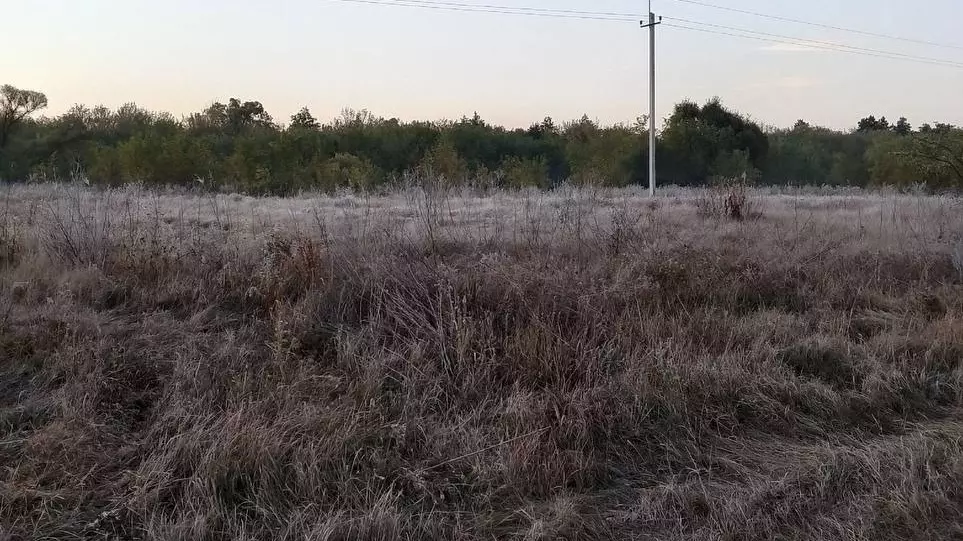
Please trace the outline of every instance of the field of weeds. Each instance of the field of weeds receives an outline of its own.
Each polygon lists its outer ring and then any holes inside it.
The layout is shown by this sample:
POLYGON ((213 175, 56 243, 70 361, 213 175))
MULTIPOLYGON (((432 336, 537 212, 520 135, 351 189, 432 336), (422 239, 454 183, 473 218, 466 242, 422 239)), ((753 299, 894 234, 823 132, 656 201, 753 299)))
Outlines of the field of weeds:
POLYGON ((635 192, 580 189, 495 194, 413 189, 382 196, 263 198, 32 185, 0 186, 0 539, 329 540, 960 539, 963 525, 963 203, 955 198, 875 193, 745 193, 737 216, 729 199, 679 190, 652 201, 635 192))

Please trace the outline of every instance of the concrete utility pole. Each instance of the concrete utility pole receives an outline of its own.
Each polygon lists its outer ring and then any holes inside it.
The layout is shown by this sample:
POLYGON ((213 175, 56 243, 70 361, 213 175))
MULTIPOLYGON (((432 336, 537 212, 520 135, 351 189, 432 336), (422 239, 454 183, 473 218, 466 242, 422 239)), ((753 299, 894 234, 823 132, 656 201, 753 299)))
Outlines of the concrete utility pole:
POLYGON ((641 28, 649 28, 650 38, 650 89, 649 116, 648 120, 649 126, 649 194, 654 198, 656 183, 656 129, 655 125, 656 117, 656 107, 655 103, 656 87, 655 76, 656 78, 655 33, 655 26, 661 23, 661 16, 657 22, 656 16, 652 11, 651 0, 649 0, 649 16, 648 21, 641 21, 641 28))

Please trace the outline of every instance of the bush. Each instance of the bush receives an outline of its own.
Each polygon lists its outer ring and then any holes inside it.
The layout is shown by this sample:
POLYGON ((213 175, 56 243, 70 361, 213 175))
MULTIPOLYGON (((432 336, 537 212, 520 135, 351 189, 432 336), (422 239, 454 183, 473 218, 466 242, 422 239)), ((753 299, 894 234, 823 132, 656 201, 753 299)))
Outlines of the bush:
POLYGON ((363 191, 368 190, 376 185, 382 175, 374 165, 365 159, 348 153, 339 153, 319 167, 317 182, 317 187, 325 191, 331 192, 341 187, 347 187, 354 190, 363 191))
POLYGON ((503 162, 501 167, 504 178, 503 182, 505 187, 518 189, 530 187, 543 188, 547 187, 548 183, 548 167, 547 162, 544 158, 530 159, 524 159, 516 157, 509 157, 503 162))

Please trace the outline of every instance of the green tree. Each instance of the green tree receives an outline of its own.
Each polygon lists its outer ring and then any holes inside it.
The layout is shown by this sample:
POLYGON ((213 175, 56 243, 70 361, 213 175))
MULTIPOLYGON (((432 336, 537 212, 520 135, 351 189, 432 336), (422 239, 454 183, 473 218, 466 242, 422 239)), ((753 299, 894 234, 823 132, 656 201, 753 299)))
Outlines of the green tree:
POLYGON ((313 116, 307 107, 302 107, 298 113, 292 115, 290 127, 292 129, 302 129, 319 130, 320 125, 316 118, 313 116))
POLYGON ((895 133, 901 136, 909 135, 913 132, 912 125, 908 121, 906 117, 900 117, 897 122, 892 128, 895 133))
POLYGON ((914 163, 924 174, 927 181, 938 187, 948 187, 963 188, 963 129, 951 128, 945 125, 940 129, 935 130, 927 134, 921 134, 911 139, 909 148, 904 155, 914 163))
POLYGON ((933 189, 963 188, 963 131, 945 126, 941 129, 935 129, 928 132, 901 136, 894 134, 876 136, 867 152, 867 158, 873 182, 877 184, 900 186, 922 183, 933 189))
POLYGON ((46 107, 48 103, 47 98, 44 94, 36 91, 24 90, 5 84, 0 87, 0 152, 6 147, 13 133, 29 115, 46 107))
MULTIPOLYGON (((117 108, 75 106, 55 118, 34 118, 29 115, 47 103, 41 95, 5 87, 1 175, 8 178, 64 179, 79 174, 102 183, 193 184, 196 178, 256 194, 288 194, 302 189, 373 188, 387 178, 417 170, 458 183, 493 175, 506 186, 551 186, 563 181, 617 185, 647 182, 647 118, 624 124, 601 125, 586 116, 563 124, 547 117, 525 129, 507 129, 487 122, 476 113, 456 121, 410 122, 383 118, 366 111, 346 110, 331 123, 321 124, 306 107, 291 117, 288 129, 281 129, 258 101, 229 100, 182 119, 127 104, 117 108)), ((684 101, 676 106, 658 138, 661 183, 702 184, 717 176, 757 178, 770 183, 844 184, 862 186, 872 183, 899 184, 922 181, 933 187, 962 187, 963 153, 960 130, 944 123, 924 124, 917 133, 904 118, 891 125, 884 118, 866 117, 853 132, 840 132, 797 121, 791 128, 763 131, 754 121, 729 109, 716 98, 702 105, 684 101)))
POLYGON ((249 129, 258 127, 272 129, 276 128, 271 117, 259 101, 248 101, 242 102, 236 98, 231 98, 227 104, 216 102, 206 109, 203 113, 192 115, 188 120, 188 124, 194 132, 217 132, 236 136, 249 129))
POLYGON ((718 99, 713 99, 701 107, 688 101, 677 104, 662 133, 662 141, 665 169, 672 181, 684 184, 702 184, 714 176, 739 176, 743 174, 753 176, 765 165, 769 149, 769 140, 757 124, 725 108, 718 99))
POLYGON ((908 157, 909 143, 909 138, 900 136, 895 133, 880 133, 872 138, 866 153, 866 160, 871 184, 885 186, 905 186, 922 181, 922 172, 915 162, 908 157))
POLYGON ((539 187, 543 188, 547 186, 549 178, 548 164, 545 158, 526 159, 513 156, 506 158, 501 167, 501 170, 504 175, 504 186, 511 188, 539 187))
POLYGON ((576 184, 591 185, 624 186, 634 181, 641 182, 643 178, 637 178, 635 174, 642 174, 642 152, 645 141, 640 131, 634 127, 619 125, 603 127, 584 115, 579 121, 570 123, 565 126, 563 133, 571 180, 576 184))
POLYGON ((375 166, 363 158, 349 154, 340 153, 336 155, 322 165, 318 181, 318 188, 329 191, 339 187, 346 187, 356 190, 367 190, 375 185, 380 174, 375 166))
POLYGON ((442 177, 447 183, 456 184, 464 181, 468 171, 468 166, 451 141, 448 137, 441 137, 432 149, 427 152, 418 168, 426 175, 442 177))
POLYGON ((878 119, 875 116, 871 115, 870 116, 862 118, 857 125, 857 132, 863 133, 867 133, 879 131, 886 131, 890 129, 890 125, 885 116, 878 119))

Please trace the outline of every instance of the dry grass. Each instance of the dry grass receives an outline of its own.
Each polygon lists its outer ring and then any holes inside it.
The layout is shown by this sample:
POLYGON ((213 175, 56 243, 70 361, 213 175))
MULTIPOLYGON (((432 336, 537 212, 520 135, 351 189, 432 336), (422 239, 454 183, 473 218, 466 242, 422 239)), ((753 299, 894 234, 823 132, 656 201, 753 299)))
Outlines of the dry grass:
POLYGON ((758 208, 758 199, 745 182, 738 179, 727 179, 705 190, 697 201, 697 206, 700 216, 704 218, 727 219, 736 221, 753 220, 760 218, 762 214, 758 208))
POLYGON ((959 258, 963 211, 957 199, 850 193, 820 196, 752 192, 761 215, 750 222, 700 216, 700 194, 681 190, 653 203, 630 191, 575 190, 490 194, 411 190, 381 197, 264 199, 148 193, 132 189, 107 193, 47 184, 4 188, 0 255, 0 539, 707 539, 957 539, 963 536, 963 284, 959 258))

